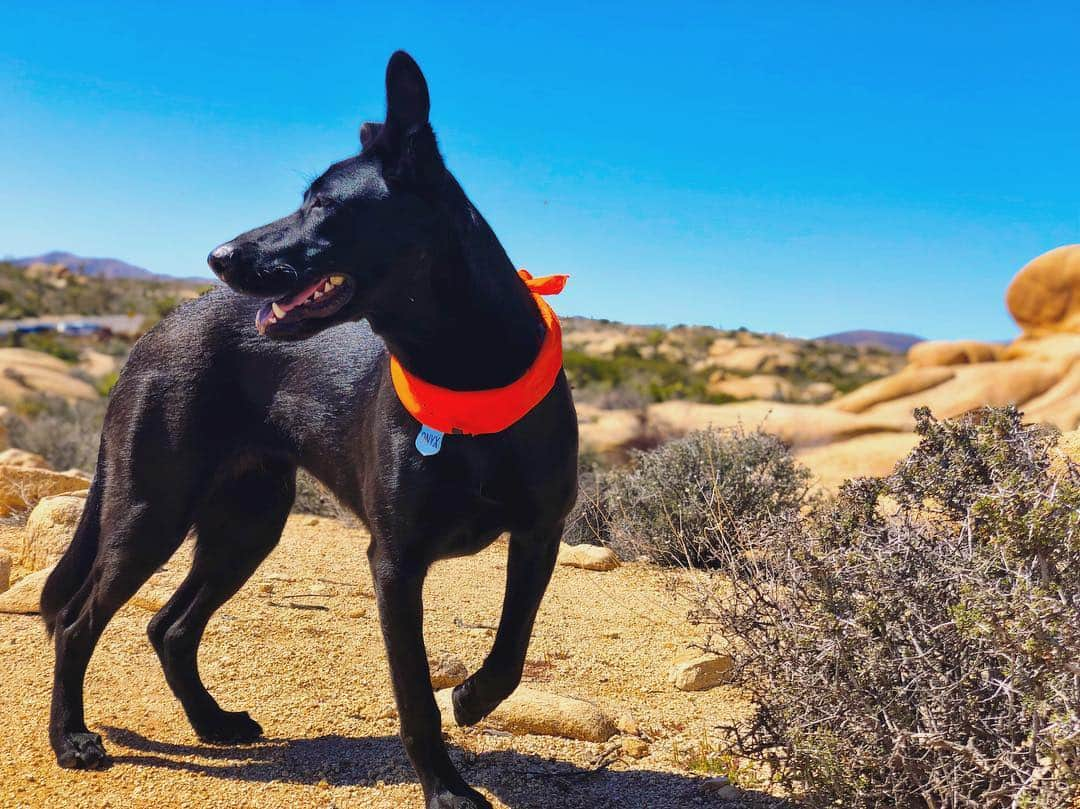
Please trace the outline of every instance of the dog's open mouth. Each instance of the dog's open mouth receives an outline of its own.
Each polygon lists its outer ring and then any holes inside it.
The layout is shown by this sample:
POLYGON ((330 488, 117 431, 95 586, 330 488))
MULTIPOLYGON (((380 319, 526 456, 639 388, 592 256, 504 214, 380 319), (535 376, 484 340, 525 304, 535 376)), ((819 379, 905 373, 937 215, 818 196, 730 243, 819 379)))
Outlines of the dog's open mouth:
POLYGON ((344 275, 335 274, 323 277, 298 292, 263 305, 256 314, 255 325, 261 335, 285 334, 297 330, 305 320, 330 317, 338 311, 353 297, 354 287, 350 278, 344 275))

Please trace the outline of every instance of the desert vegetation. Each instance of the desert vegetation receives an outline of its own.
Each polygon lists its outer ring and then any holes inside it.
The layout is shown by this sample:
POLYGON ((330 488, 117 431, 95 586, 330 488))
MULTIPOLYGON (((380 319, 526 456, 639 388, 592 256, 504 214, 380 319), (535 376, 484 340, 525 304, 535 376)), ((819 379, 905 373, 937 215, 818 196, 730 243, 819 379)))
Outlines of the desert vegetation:
POLYGON ((742 329, 729 330, 699 326, 652 327, 627 325, 609 321, 574 317, 564 319, 564 365, 579 402, 606 408, 624 408, 674 400, 722 404, 751 398, 788 402, 823 402, 902 368, 902 356, 876 347, 860 347, 820 340, 802 340, 779 335, 761 334, 742 329))
POLYGON ((1063 807, 1080 786, 1080 468, 1056 447, 1056 430, 1025 424, 1016 408, 986 408, 953 420, 937 421, 924 409, 916 413, 918 444, 887 478, 850 480, 834 497, 806 499, 806 475, 783 445, 757 432, 698 433, 633 458, 628 466, 588 480, 575 525, 576 538, 610 544, 623 556, 638 554, 680 571, 672 580, 702 632, 702 647, 734 658, 733 680, 751 696, 755 709, 750 721, 725 725, 706 759, 756 761, 758 776, 812 806, 1063 807))
POLYGON ((105 278, 83 275, 63 265, 34 264, 27 267, 0 261, 0 318, 22 318, 57 314, 116 315, 139 314, 158 319, 183 300, 190 298, 211 287, 211 283, 200 284, 184 281, 149 280, 130 278, 105 278))
MULTIPOLYGON (((1035 322, 1021 284, 1009 304, 1025 334, 1010 346, 964 341, 916 344, 905 357, 824 342, 697 327, 653 328, 567 318, 565 368, 574 386, 582 434, 581 493, 560 551, 553 612, 544 615, 519 704, 524 724, 494 724, 473 734, 453 728, 455 745, 480 758, 491 742, 557 759, 614 772, 594 779, 593 802, 628 795, 620 767, 641 775, 653 798, 676 789, 682 806, 1057 807, 1076 800, 1080 751, 1080 444, 1073 398, 1077 346, 1073 321, 1035 322), (597 742, 554 732, 547 711, 556 706, 598 718, 597 742)), ((0 613, 36 610, 34 588, 69 539, 95 460, 104 407, 130 344, 126 338, 45 333, 23 333, 18 347, 0 347, 0 395, 9 445, 0 466, 7 515, 0 523, 0 574, 7 554, 9 590, 0 594, 0 613)), ((237 610, 302 609, 304 628, 330 604, 318 633, 339 632, 329 617, 366 615, 366 590, 343 576, 344 556, 309 580, 293 563, 307 553, 319 563, 362 532, 316 481, 303 473, 276 571, 239 597, 237 610)), ((468 614, 457 598, 435 603, 433 629, 447 646, 468 640, 468 662, 440 656, 432 667, 466 671, 487 652, 488 616, 468 614)), ((168 282, 140 280, 147 324, 175 303, 168 282)), ((135 609, 157 609, 184 571, 180 564, 150 582, 135 609)), ((499 542, 473 563, 471 579, 499 580, 506 563, 499 542)), ((360 717, 361 735, 393 727, 387 692, 360 717)), ((18 268, 25 281, 59 291, 86 285, 60 274, 68 288, 18 268)), ((280 639, 292 656, 309 654, 313 645, 301 633, 280 639)), ((379 645, 373 642, 358 651, 368 669, 379 669, 379 645)), ((305 768, 276 763, 273 776, 304 778, 305 768)), ((330 733, 347 709, 336 703, 323 725, 330 733)), ((376 784, 379 799, 408 790, 376 784)), ((1041 274, 1031 296, 1052 287, 1041 274)), ((21 703, 6 710, 37 715, 21 703)), ((251 797, 237 785, 236 801, 251 797)))

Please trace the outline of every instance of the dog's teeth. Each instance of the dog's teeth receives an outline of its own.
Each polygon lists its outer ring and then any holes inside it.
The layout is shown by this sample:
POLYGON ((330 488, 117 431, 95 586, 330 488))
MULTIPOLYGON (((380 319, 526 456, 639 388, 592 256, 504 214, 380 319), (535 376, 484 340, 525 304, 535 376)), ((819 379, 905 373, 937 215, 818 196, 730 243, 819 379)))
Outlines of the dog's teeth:
POLYGON ((343 284, 345 280, 343 276, 339 275, 331 276, 330 281, 334 286, 339 286, 343 284))
POLYGON ((313 294, 312 299, 314 300, 319 298, 322 296, 322 292, 318 290, 313 294))
POLYGON ((286 314, 285 310, 280 307, 277 302, 273 302, 271 309, 278 318, 284 318, 286 314))
POLYGON ((333 285, 331 281, 328 280, 325 285, 323 289, 324 292, 328 292, 332 290, 334 285, 333 285))

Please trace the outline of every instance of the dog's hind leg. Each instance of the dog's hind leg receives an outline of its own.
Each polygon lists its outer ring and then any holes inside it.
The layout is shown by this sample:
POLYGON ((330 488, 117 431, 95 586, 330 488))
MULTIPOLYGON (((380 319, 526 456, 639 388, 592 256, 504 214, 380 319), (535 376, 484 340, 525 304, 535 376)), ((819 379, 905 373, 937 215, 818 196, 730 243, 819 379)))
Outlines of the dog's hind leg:
POLYGON ((262 728, 244 711, 224 711, 201 682, 197 662, 198 648, 205 629, 214 612, 239 590, 277 543, 295 495, 295 468, 283 462, 274 462, 246 472, 216 488, 196 516, 197 541, 192 569, 175 595, 151 620, 147 632, 162 664, 167 681, 200 739, 210 743, 252 742, 262 734, 262 728))
POLYGON ((514 532, 510 538, 507 568, 507 578, 502 613, 493 647, 481 667, 453 692, 454 720, 461 725, 475 724, 486 716, 513 692, 520 682, 535 618, 553 571, 563 527, 561 522, 553 526, 527 532, 514 532))
POLYGON ((186 532, 187 524, 175 503, 129 505, 128 499, 107 493, 102 515, 100 546, 84 584, 58 613, 54 637, 56 654, 49 731, 50 741, 60 765, 69 768, 97 769, 107 765, 108 760, 99 735, 88 732, 84 718, 83 687, 86 669, 98 640, 112 616, 177 548, 186 532))

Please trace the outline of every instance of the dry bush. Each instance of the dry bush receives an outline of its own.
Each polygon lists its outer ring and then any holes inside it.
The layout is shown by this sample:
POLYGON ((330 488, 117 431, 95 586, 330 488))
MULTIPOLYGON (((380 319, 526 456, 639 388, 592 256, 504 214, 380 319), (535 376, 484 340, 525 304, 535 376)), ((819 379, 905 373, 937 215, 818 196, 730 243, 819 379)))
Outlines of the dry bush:
POLYGON ((917 414, 921 443, 888 479, 849 481, 835 500, 803 513, 791 508, 768 521, 739 525, 725 553, 726 570, 701 577, 693 616, 736 652, 738 681, 758 706, 753 722, 730 730, 732 751, 769 762, 777 779, 812 805, 876 807, 1061 807, 1076 797, 1080 767, 1080 469, 1073 465, 1050 472, 1049 452, 1055 437, 1046 429, 1023 425, 1015 409, 985 410, 957 421, 937 422, 924 411, 917 414))
POLYGON ((291 513, 302 513, 348 520, 349 514, 339 503, 326 487, 307 471, 301 469, 297 471, 296 482, 296 494, 291 513))
POLYGON ((75 468, 91 473, 95 470, 101 431, 106 407, 106 399, 89 401, 79 400, 68 401, 62 398, 35 394, 16 404, 7 420, 9 441, 12 446, 39 454, 46 459, 52 469, 63 470, 75 468))
POLYGON ((695 432, 647 451, 635 452, 626 466, 605 472, 581 474, 578 505, 567 524, 566 540, 572 544, 584 542, 609 546, 624 558, 645 557, 655 563, 667 566, 712 567, 725 561, 724 553, 734 540, 736 528, 763 522, 775 515, 801 506, 806 501, 809 472, 798 464, 780 440, 763 432, 734 429, 695 432))

